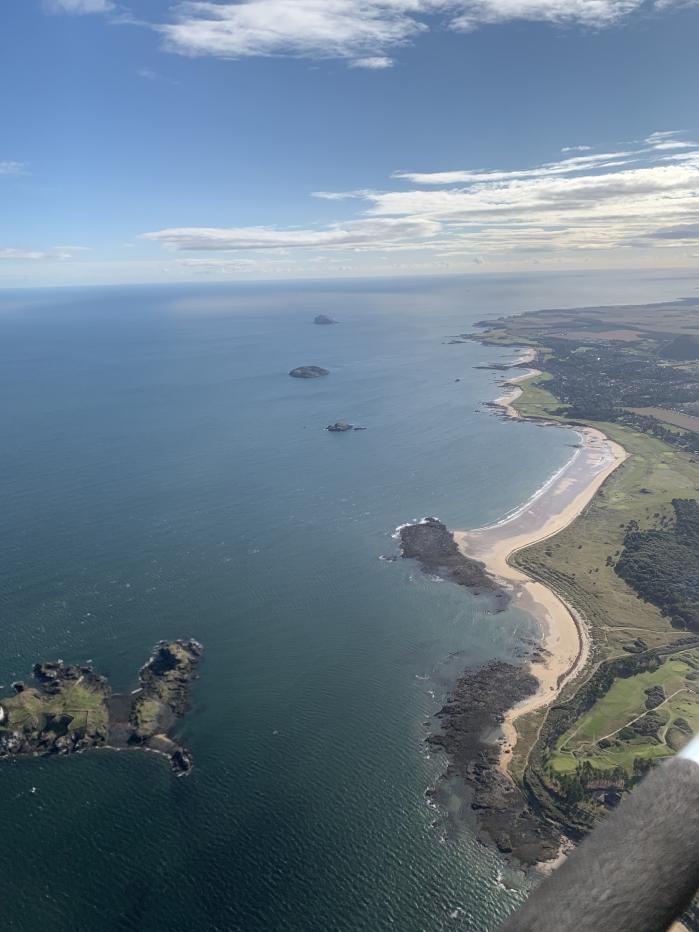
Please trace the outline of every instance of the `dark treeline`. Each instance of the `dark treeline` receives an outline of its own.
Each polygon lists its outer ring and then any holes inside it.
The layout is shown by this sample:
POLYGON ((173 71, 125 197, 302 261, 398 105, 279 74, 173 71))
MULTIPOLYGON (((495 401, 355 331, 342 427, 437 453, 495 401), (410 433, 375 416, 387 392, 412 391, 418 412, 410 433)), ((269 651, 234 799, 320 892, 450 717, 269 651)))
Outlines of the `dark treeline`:
POLYGON ((651 530, 643 531, 633 528, 626 534, 624 549, 614 569, 644 600, 658 606, 665 615, 670 617, 675 626, 699 632, 699 507, 694 499, 674 499, 672 503, 675 513, 675 527, 669 530, 651 530))

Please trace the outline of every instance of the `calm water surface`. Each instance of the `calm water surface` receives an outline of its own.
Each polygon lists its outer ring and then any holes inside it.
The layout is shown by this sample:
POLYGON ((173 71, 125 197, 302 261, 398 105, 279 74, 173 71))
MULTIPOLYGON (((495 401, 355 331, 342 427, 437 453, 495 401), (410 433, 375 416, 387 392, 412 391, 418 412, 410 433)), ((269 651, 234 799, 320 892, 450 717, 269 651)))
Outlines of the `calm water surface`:
POLYGON ((155 640, 196 636, 208 649, 183 733, 197 760, 192 778, 176 781, 161 760, 145 754, 102 751, 69 759, 22 761, 0 765, 2 928, 32 932, 48 924, 56 932, 203 930, 459 932, 492 928, 522 896, 500 885, 502 862, 477 844, 468 817, 457 830, 445 812, 428 807, 424 793, 445 766, 423 746, 428 722, 458 669, 496 657, 510 657, 533 623, 516 609, 492 616, 487 602, 426 578, 412 565, 378 559, 397 552, 391 532, 402 522, 433 513, 457 528, 494 521, 527 498, 571 453, 565 432, 500 422, 478 406, 496 396, 495 373, 472 368, 505 355, 475 344, 449 346, 445 341, 483 316, 531 308, 673 297, 693 291, 695 281, 560 278, 538 279, 127 289, 4 293, 0 298, 0 515, 1 684, 26 676, 36 659, 92 660, 117 688, 130 689, 155 640), (330 378, 308 382, 289 379, 289 368, 315 363, 333 370, 330 378), (365 432, 333 436, 321 427, 340 418, 366 426, 365 432), (341 321, 332 328, 309 323, 321 311, 341 321))

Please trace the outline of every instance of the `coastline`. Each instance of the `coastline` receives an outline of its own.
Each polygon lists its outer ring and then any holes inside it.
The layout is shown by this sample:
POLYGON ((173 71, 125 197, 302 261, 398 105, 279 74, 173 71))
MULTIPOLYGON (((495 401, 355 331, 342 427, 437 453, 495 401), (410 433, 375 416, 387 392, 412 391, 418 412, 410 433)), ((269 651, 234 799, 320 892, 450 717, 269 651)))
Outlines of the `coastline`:
MULTIPOLYGON (((586 624, 577 611, 552 589, 513 566, 510 561, 516 552, 555 535, 572 523, 589 504, 605 481, 628 457, 626 450, 595 428, 560 425, 565 429, 576 432, 580 440, 580 446, 565 465, 525 504, 501 521, 488 527, 467 531, 455 531, 454 538, 465 556, 480 561, 513 595, 513 604, 533 616, 541 628, 543 649, 537 662, 530 662, 527 669, 537 680, 539 685, 535 693, 515 705, 504 715, 499 766, 502 773, 507 773, 517 739, 516 722, 520 717, 550 704, 567 684, 577 676, 587 663, 590 655, 590 639, 586 624)), ((509 390, 493 402, 508 417, 524 420, 512 405, 523 392, 518 384, 539 374, 539 370, 531 369, 505 383, 509 390)), ((514 365, 521 365, 534 360, 536 351, 528 350, 514 365)))

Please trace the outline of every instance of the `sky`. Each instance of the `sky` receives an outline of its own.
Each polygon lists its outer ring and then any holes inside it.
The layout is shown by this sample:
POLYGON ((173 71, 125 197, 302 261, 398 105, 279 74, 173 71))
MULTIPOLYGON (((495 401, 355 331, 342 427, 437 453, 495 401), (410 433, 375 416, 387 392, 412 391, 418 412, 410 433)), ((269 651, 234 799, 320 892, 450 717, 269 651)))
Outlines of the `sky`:
POLYGON ((245 280, 594 269, 696 269, 699 265, 699 0, 193 0, 2 0, 0 35, 0 287, 193 281, 245 280))

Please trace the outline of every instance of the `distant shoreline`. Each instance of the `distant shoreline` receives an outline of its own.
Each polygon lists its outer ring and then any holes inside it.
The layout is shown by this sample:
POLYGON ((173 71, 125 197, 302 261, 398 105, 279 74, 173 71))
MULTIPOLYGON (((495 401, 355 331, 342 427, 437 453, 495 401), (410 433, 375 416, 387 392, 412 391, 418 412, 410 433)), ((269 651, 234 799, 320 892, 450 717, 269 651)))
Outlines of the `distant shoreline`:
MULTIPOLYGON (((562 423, 563 428, 577 432, 582 446, 559 471, 527 502, 508 517, 492 526, 466 531, 455 531, 454 537, 465 556, 484 562, 487 570, 513 592, 513 604, 535 618, 542 630, 543 650, 538 662, 529 662, 528 669, 540 683, 535 693, 515 705, 504 715, 500 769, 507 773, 517 739, 516 721, 524 715, 547 706, 556 699, 562 688, 577 676, 589 660, 591 642, 586 623, 575 609, 552 589, 512 565, 511 559, 518 551, 552 537, 571 524, 591 502, 604 482, 628 457, 626 450, 597 429, 562 423)), ((510 418, 529 421, 512 405, 522 393, 519 383, 540 374, 538 370, 530 370, 506 382, 510 390, 492 402, 510 418)), ((535 350, 527 350, 513 365, 520 365, 534 361, 535 350)))

